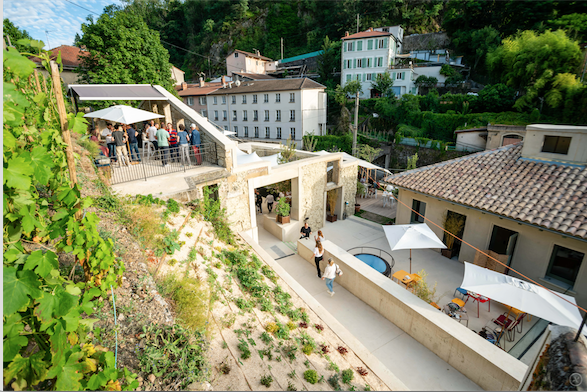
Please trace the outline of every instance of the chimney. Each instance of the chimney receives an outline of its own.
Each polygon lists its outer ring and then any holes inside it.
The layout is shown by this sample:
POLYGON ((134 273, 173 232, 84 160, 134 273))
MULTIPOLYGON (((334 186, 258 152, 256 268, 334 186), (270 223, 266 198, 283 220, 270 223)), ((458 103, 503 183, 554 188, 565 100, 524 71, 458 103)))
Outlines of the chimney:
POLYGON ((349 36, 349 32, 347 30, 345 33, 345 37, 348 37, 349 36))
POLYGON ((373 27, 371 27, 367 30, 370 32, 373 32, 373 27))
POLYGON ((257 56, 260 56, 260 51, 256 49, 255 48, 255 52, 257 56))
POLYGON ((181 90, 183 91, 187 89, 187 84, 186 82, 182 82, 181 85, 181 90))
POLYGON ((223 88, 227 87, 226 86, 226 80, 224 74, 221 78, 223 88))
POLYGON ((201 77, 199 77, 199 87, 204 87, 205 85, 204 79, 201 77))

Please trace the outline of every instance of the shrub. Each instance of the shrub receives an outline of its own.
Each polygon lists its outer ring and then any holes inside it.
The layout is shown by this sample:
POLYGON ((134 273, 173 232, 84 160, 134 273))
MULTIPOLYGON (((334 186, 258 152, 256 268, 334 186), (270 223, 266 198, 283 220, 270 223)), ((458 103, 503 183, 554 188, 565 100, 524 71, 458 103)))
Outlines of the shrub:
POLYGON ((185 277, 178 279, 175 275, 171 274, 166 276, 159 284, 161 294, 168 295, 175 301, 177 314, 180 321, 184 326, 194 331, 204 329, 208 320, 207 305, 210 301, 209 292, 204 288, 199 280, 193 278, 185 277))
POLYGON ((350 369, 343 370, 342 373, 342 382, 346 384, 349 384, 354 378, 354 374, 353 370, 349 368, 350 369))
POLYGON ((239 343, 237 346, 242 353, 241 356, 242 359, 246 359, 250 358, 251 354, 248 343, 243 339, 239 339, 239 343))
POLYGON ((311 384, 316 384, 318 381, 318 375, 316 371, 312 369, 311 369, 304 372, 304 379, 311 384))
POLYGON ((289 321, 286 325, 287 327, 290 331, 296 329, 296 325, 293 322, 289 321))
POLYGON ((263 385, 268 388, 269 388, 271 384, 273 381, 273 379, 271 375, 265 375, 261 378, 260 383, 263 385))
POLYGON ((268 332, 274 334, 279 329, 278 325, 274 322, 270 322, 266 324, 265 329, 268 332))
POLYGON ((314 349, 313 345, 309 344, 305 344, 302 348, 302 352, 307 355, 311 355, 313 353, 314 349))

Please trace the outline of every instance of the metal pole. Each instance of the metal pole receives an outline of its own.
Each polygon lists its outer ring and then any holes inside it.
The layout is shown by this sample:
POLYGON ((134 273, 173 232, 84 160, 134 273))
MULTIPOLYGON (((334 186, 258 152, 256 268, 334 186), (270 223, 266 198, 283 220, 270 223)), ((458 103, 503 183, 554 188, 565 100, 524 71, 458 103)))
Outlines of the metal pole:
POLYGON ((574 340, 576 342, 577 342, 582 330, 586 323, 587 319, 587 313, 585 313, 585 314, 579 328, 574 340))
POLYGON ((356 157, 357 157, 357 142, 358 124, 358 120, 359 100, 359 91, 356 92, 355 105, 355 123, 353 133, 353 138, 352 155, 356 157))
POLYGON ((359 14, 357 14, 357 34, 359 31, 359 18, 360 18, 359 14))
POLYGON ((282 61, 284 57, 283 42, 283 36, 281 39, 281 59, 282 61))

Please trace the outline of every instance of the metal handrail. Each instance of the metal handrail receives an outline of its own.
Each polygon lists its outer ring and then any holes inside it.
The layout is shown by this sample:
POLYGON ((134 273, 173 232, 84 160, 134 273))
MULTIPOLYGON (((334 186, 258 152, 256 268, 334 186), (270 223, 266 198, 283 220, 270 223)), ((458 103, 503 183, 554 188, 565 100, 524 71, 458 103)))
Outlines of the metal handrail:
MULTIPOLYGON (((351 255, 364 254, 370 254, 379 257, 384 260, 389 264, 390 268, 390 272, 394 268, 395 261, 392 255, 385 251, 381 249, 372 247, 360 246, 362 247, 355 247, 347 250, 351 255)), ((390 273, 389 276, 392 274, 390 273)))

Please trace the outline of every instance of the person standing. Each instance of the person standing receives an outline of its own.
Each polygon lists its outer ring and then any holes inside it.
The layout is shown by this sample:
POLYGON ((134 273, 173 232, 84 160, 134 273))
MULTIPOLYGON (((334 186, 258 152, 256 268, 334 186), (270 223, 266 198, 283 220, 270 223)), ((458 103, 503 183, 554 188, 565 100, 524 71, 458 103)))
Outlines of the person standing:
POLYGON ((324 240, 324 236, 321 230, 318 230, 317 235, 316 237, 315 235, 315 240, 318 241, 320 241, 322 243, 324 240))
POLYGON ((194 154, 196 158, 197 165, 201 165, 202 161, 202 158, 200 152, 200 143, 201 145, 200 133, 197 128, 196 124, 192 123, 190 127, 191 128, 190 143, 192 147, 194 154))
POLYGON ((324 251, 322 244, 318 241, 316 241, 316 246, 314 250, 315 262, 317 270, 317 276, 321 279, 322 275, 320 268, 320 261, 323 259, 324 251))
POLYGON ((169 142, 170 135, 169 134, 165 129, 158 129, 156 134, 158 146, 158 149, 161 150, 161 157, 163 164, 164 168, 168 164, 169 142))
POLYGON ((258 189, 255 189, 255 201, 256 209, 258 213, 262 213, 262 197, 259 192, 258 189))
POLYGON ((172 162, 178 161, 179 154, 178 153, 179 144, 178 143, 177 131, 173 128, 171 123, 168 123, 166 127, 166 131, 168 132, 170 137, 169 140, 169 147, 171 159, 172 162))
POLYGON ((113 132, 112 136, 114 139, 116 146, 116 150, 118 161, 120 166, 124 165, 129 166, 129 162, 127 154, 126 145, 127 138, 123 131, 122 125, 118 125, 115 131, 113 132))
POLYGON ((269 214, 270 213, 272 212, 273 202, 274 204, 274 198, 273 194, 269 193, 266 198, 267 206, 269 214))
POLYGON ((131 157, 133 161, 137 161, 135 160, 141 161, 141 158, 139 153, 138 144, 138 132, 133 128, 129 125, 125 125, 129 146, 131 157), (137 158, 135 158, 135 151, 136 153, 137 158))
POLYGON ((178 137, 182 165, 185 165, 186 160, 191 167, 191 161, 189 155, 189 143, 190 137, 186 131, 184 126, 185 125, 181 124, 177 127, 179 128, 178 137))
POLYGON ((151 120, 150 125, 150 126, 147 130, 147 134, 149 142, 154 146, 155 151, 159 150, 158 149, 158 140, 156 135, 158 130, 153 120, 151 120))
POLYGON ((333 262, 332 258, 329 258, 327 267, 325 269, 324 274, 322 278, 325 282, 331 296, 332 296, 336 293, 333 290, 333 283, 336 276, 337 267, 339 267, 333 262))
POLYGON ((306 221, 303 227, 302 227, 300 231, 301 235, 300 239, 310 239, 311 229, 306 221))
POLYGON ((112 136, 113 131, 114 131, 112 123, 108 123, 106 128, 102 131, 102 135, 105 139, 107 148, 108 148, 109 153, 109 157, 115 161, 116 161, 116 154, 115 147, 116 149, 116 144, 112 136))

